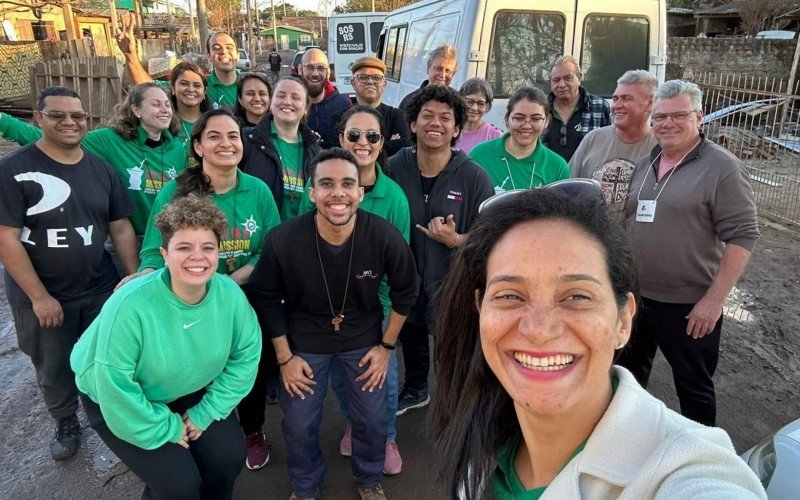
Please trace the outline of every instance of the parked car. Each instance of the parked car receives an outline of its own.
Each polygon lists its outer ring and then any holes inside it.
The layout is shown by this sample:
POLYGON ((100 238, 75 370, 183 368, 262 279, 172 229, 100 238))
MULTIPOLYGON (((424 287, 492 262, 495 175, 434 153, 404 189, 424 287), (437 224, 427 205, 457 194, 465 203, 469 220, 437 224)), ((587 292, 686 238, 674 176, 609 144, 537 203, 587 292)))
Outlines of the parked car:
POLYGON ((757 445, 742 454, 742 457, 760 479, 770 500, 792 500, 797 499, 800 492, 800 418, 783 427, 757 445))
POLYGON ((292 60, 291 67, 291 74, 294 76, 298 76, 302 58, 306 51, 315 48, 320 48, 317 46, 308 46, 303 49, 296 52, 292 60))
POLYGON ((246 50, 239 48, 238 51, 238 55, 237 68, 246 71, 250 71, 251 67, 251 62, 248 54, 246 50))

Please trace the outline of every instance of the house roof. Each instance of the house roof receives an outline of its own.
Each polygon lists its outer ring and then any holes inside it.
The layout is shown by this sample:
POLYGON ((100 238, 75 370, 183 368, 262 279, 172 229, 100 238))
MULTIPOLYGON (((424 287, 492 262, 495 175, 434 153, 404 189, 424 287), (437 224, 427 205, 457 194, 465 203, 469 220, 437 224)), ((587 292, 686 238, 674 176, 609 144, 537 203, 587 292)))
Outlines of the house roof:
POLYGON ((693 15, 695 12, 695 10, 691 8, 677 7, 667 7, 667 14, 678 15, 693 15))
MULTIPOLYGON (((292 26, 284 25, 278 25, 276 29, 282 29, 289 30, 309 34, 313 34, 313 32, 292 26)), ((263 33, 270 34, 273 30, 273 26, 267 26, 269 27, 262 28, 261 31, 263 33)))

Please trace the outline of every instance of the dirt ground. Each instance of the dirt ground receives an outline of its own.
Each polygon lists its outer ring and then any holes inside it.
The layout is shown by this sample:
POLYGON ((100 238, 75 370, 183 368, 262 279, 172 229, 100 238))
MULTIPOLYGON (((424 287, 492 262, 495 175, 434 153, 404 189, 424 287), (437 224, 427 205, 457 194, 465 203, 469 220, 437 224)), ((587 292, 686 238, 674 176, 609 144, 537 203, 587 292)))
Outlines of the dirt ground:
MULTIPOLYGON (((729 433, 738 451, 744 451, 784 424, 800 417, 800 261, 800 233, 762 220, 762 236, 745 273, 731 297, 724 321, 721 359, 715 379, 718 397, 718 424, 729 433)), ((0 450, 0 498, 138 498, 142 484, 105 447, 87 425, 84 415, 79 416, 84 427, 82 449, 77 456, 67 462, 55 463, 49 458, 47 446, 52 434, 52 423, 43 405, 29 359, 19 351, 8 305, 0 282, 0 450)), ((424 410, 398 419, 399 441, 407 465, 402 475, 383 482, 388 494, 397 498, 438 497, 431 466, 432 448, 424 433, 424 410)), ((283 442, 274 440, 273 463, 259 473, 243 472, 237 483, 235 498, 287 498, 290 490, 283 460, 283 442)), ((341 420, 334 416, 323 423, 323 448, 330 457, 326 492, 328 498, 352 498, 354 494, 346 460, 334 456, 341 430, 341 420)), ((677 406, 668 366, 659 356, 651 381, 650 391, 673 408, 677 406)), ((268 435, 278 437, 279 409, 268 408, 268 435)), ((0 155, 15 148, 10 143, 0 140, 0 155)))

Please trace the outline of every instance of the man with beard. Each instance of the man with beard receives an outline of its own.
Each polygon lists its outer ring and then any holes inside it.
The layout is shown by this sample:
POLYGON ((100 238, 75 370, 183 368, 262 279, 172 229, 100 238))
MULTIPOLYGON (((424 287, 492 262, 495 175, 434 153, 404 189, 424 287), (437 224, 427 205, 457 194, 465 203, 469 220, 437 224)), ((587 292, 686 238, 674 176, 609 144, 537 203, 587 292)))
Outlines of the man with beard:
POLYGON ((103 243, 109 234, 126 272, 133 275, 138 265, 136 238, 128 217, 134 208, 116 172, 102 159, 83 150, 80 145, 87 132, 87 116, 79 95, 65 87, 48 87, 40 93, 34 118, 43 131, 40 139, 5 156, 0 162, 0 260, 5 267, 5 292, 13 314, 20 350, 31 358, 47 409, 56 422, 56 432, 49 449, 54 460, 64 460, 74 455, 79 445, 78 392, 69 359, 74 344, 97 315, 120 278, 103 243))
POLYGON ((318 498, 326 468, 319 444, 319 433, 331 361, 337 358, 342 365, 352 422, 352 470, 361 499, 386 499, 379 483, 385 460, 387 394, 385 382, 389 361, 401 328, 417 296, 417 275, 413 256, 401 233, 385 219, 357 208, 364 197, 356 159, 340 147, 319 153, 311 167, 312 186, 309 195, 317 209, 288 221, 269 232, 262 256, 250 278, 250 298, 264 332, 273 339, 284 388, 279 399, 284 414, 282 428, 287 446, 287 465, 294 492, 291 498, 318 498), (383 310, 377 290, 384 274, 388 280, 391 309, 386 328, 382 330, 383 310))
POLYGON ((335 129, 337 124, 333 122, 333 116, 352 106, 350 99, 339 93, 335 86, 329 81, 329 63, 327 57, 320 49, 315 48, 307 51, 301 60, 300 75, 308 90, 311 101, 311 105, 308 114, 307 125, 322 138, 321 146, 324 150, 338 145, 338 134, 335 129))
POLYGON ((407 105, 428 85, 449 86, 457 69, 457 52, 455 47, 450 44, 445 44, 432 50, 427 60, 427 79, 421 83, 420 88, 407 95, 402 99, 398 108, 407 114, 407 105))

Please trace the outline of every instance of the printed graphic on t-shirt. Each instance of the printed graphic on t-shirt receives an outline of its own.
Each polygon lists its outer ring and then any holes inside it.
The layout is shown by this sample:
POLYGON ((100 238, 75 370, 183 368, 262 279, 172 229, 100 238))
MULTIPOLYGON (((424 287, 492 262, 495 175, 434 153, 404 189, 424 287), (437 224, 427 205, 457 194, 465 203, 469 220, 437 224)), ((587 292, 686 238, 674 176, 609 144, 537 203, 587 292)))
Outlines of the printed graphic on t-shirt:
POLYGON ((225 260, 236 259, 243 256, 249 256, 251 253, 251 237, 261 228, 257 223, 253 215, 243 222, 233 227, 229 233, 231 237, 222 239, 219 244, 219 258, 225 260))
POLYGON ((609 208, 613 210, 623 210, 635 164, 629 160, 625 159, 615 159, 607 162, 594 172, 593 178, 601 184, 603 195, 609 208))
POLYGON ((302 195, 304 192, 304 188, 303 183, 301 178, 297 176, 289 176, 285 172, 283 177, 284 187, 284 191, 291 193, 299 193, 302 195))
POLYGON ((143 191, 148 194, 157 194, 164 186, 168 182, 178 176, 175 166, 167 165, 163 172, 155 172, 145 168, 147 159, 143 159, 139 165, 127 169, 129 177, 127 190, 143 191))

